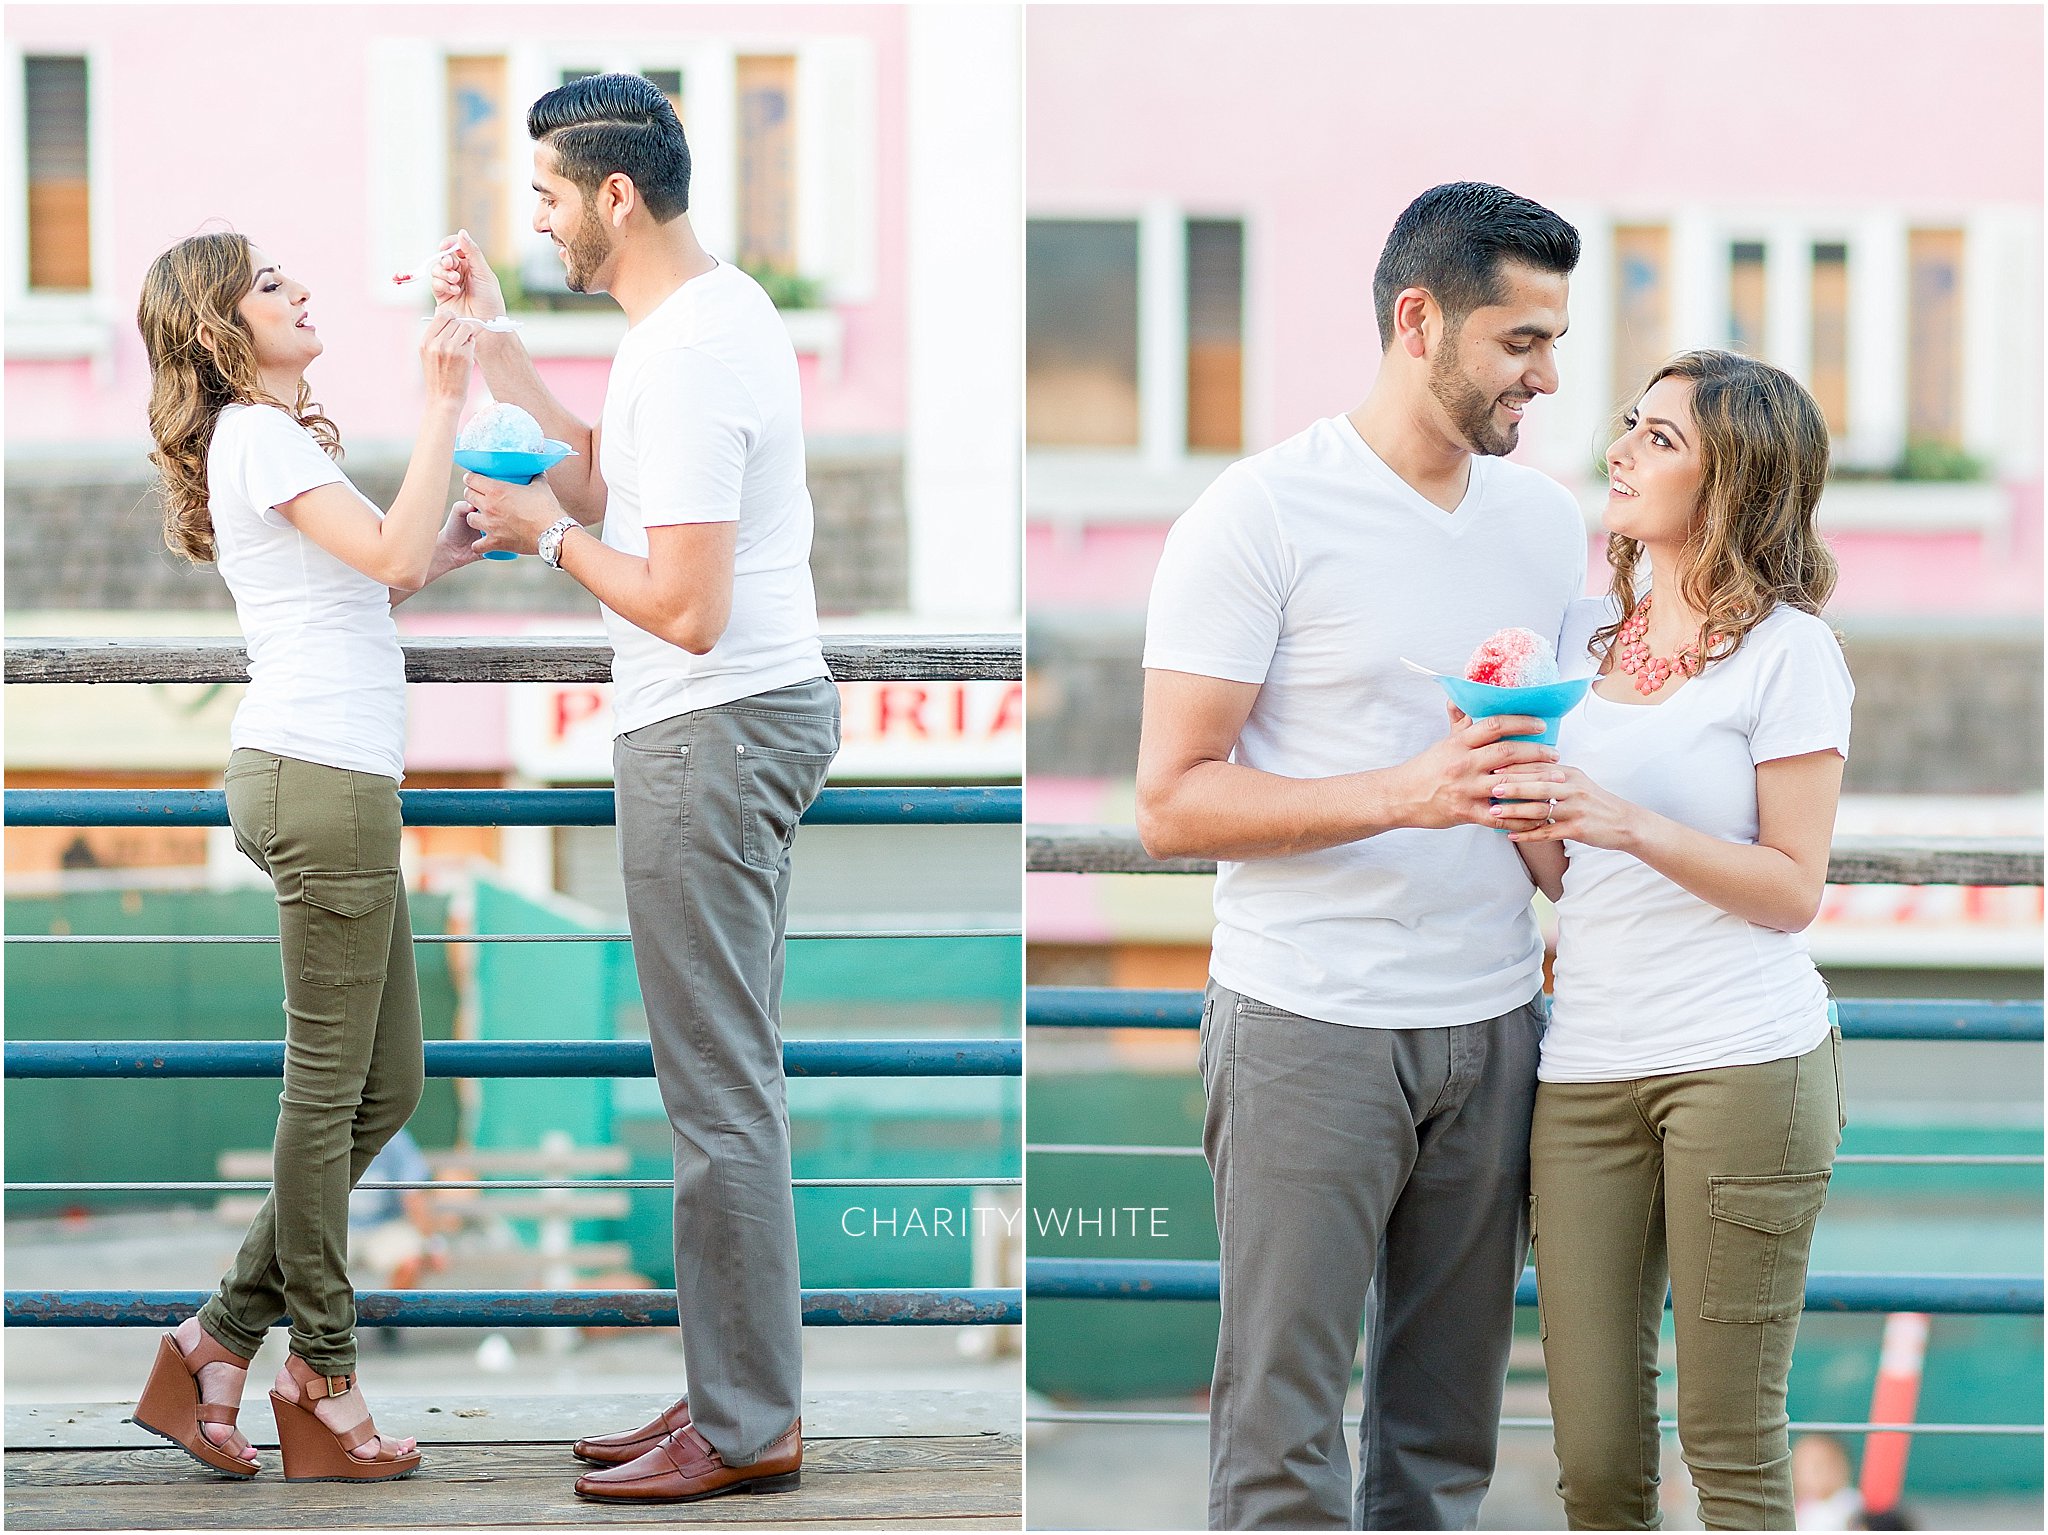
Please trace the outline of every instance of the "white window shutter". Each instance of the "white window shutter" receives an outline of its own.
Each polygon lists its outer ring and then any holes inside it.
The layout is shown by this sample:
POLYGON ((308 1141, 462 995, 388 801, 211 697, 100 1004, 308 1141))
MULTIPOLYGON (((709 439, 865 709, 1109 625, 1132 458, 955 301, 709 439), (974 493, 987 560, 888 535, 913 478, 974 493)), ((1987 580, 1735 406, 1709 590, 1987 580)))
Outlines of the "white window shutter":
POLYGON ((797 137, 796 185, 798 262, 801 273, 824 282, 826 298, 838 303, 861 303, 873 299, 876 285, 877 111, 873 49, 864 38, 826 38, 805 43, 798 52, 796 97, 797 137))
POLYGON ((388 305, 411 307, 420 303, 416 288, 392 284, 391 276, 421 264, 445 233, 446 142, 444 61, 441 49, 427 40, 388 37, 372 40, 368 51, 369 131, 367 224, 370 230, 368 278, 373 295, 388 305))

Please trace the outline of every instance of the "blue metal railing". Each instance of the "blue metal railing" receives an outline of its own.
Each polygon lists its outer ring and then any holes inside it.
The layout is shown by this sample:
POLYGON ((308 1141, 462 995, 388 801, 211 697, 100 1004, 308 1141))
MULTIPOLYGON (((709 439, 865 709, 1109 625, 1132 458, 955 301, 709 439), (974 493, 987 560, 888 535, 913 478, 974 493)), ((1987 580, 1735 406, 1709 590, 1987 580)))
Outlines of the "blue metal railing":
MULTIPOLYGON (((285 1048, 282 1041, 11 1041, 5 1044, 5 1076, 9 1079, 149 1078, 277 1078, 283 1075, 285 1048)), ((785 1072, 792 1077, 921 1077, 1015 1076, 1021 1073, 1022 1043, 1019 1039, 949 1039, 787 1041, 783 1047, 785 1072)), ((427 1076, 460 1078, 653 1077, 651 1046, 645 1041, 619 1041, 430 1041, 424 1046, 427 1076)))
MULTIPOLYGON (((676 1324, 676 1291, 651 1289, 626 1291, 363 1291, 355 1296, 359 1324, 443 1327, 664 1327, 676 1324)), ((1022 1322, 1022 1298, 1016 1290, 998 1288, 803 1290, 803 1321, 805 1326, 1012 1325, 1022 1322)), ((5 1316, 8 1327, 166 1326, 192 1315, 204 1304, 209 1292, 154 1290, 61 1291, 6 1291, 5 1316)))
MULTIPOLYGON (((1805 1306, 1811 1310, 2042 1315, 2045 1300, 2039 1275, 1891 1274, 1810 1274, 1805 1306)), ((1836 1004, 1845 1039, 2040 1042, 2045 1035, 2040 1000, 2000 1001, 1843 998, 1836 1004)), ((1937 882, 2040 883, 2040 849, 2019 839, 1981 839, 1954 847, 1924 840, 1834 850, 1841 883, 1937 882)), ((1026 1295, 1032 1299, 1217 1301, 1219 1265, 1215 1261, 1054 1258, 1029 1258, 1026 1265, 1026 1295)), ((1026 1023, 1030 1028, 1193 1030, 1200 1026, 1203 993, 1191 990, 1035 986, 1026 989, 1026 1023)), ((1200 859, 1158 860, 1146 855, 1130 827, 1031 826, 1026 831, 1027 869, 1037 873, 1170 875, 1211 873, 1215 865, 1200 859)), ((1192 1158, 1202 1155, 1199 1147, 1102 1144, 1026 1145, 1027 1154, 1192 1158)), ((1971 1166, 2040 1165, 2040 1156, 1957 1156, 1850 1156, 1852 1162, 1971 1166)), ((1528 1270, 1517 1289, 1517 1305, 1535 1305, 1535 1276, 1528 1270)))
MULTIPOLYGON (((5 791, 5 825, 16 827, 225 827, 228 823, 225 794, 222 790, 16 789, 5 791)), ((802 818, 807 825, 1015 824, 1021 820, 1022 790, 1015 786, 992 787, 826 788, 802 818)), ((401 812, 406 825, 457 826, 614 825, 614 791, 606 789, 420 789, 400 791, 401 812)))
MULTIPOLYGON (((2044 1285, 2041 1276, 1997 1275, 1820 1273, 1808 1275, 1805 1303, 1807 1310, 1885 1314, 1903 1310, 1929 1313, 2039 1315, 2044 1309, 2044 1285)), ((1028 1264, 1026 1295, 1032 1299, 1218 1301, 1220 1264, 1215 1261, 1034 1258, 1028 1264)), ((1537 1301, 1534 1269, 1524 1269, 1516 1294, 1517 1306, 1533 1307, 1537 1301)))
MULTIPOLYGON (((1946 1039, 2011 1042, 2042 1041, 2044 1008, 2040 1001, 1995 1001, 1845 998, 1837 1002, 1844 1039, 1923 1040, 1946 1039)), ((1191 990, 1093 988, 1089 987, 1031 987, 1027 993, 1027 1022, 1031 1027, 1187 1029, 1199 1028, 1203 993, 1191 990)))
MULTIPOLYGON (((675 1291, 362 1291, 356 1301, 364 1324, 457 1327, 674 1325, 675 1291)), ((4 1074, 10 1079, 279 1077, 284 1067, 282 1041, 8 1041, 4 1074)), ((238 644, 220 641, 9 641, 6 647, 9 682, 144 682, 241 679, 246 673, 238 644)), ((1023 1065, 1020 1039, 794 1040, 783 1046, 787 1074, 812 1077, 1018 1077, 1023 1065)), ((445 1077, 652 1077, 651 1047, 643 1041, 435 1041, 425 1045, 427 1075, 445 1077)), ((7 790, 4 823, 11 827, 227 826, 223 790, 7 790)), ((600 641, 410 639, 408 674, 415 681, 604 680, 610 654, 600 641)), ((1022 1321, 1023 1296, 1017 1288, 877 1289, 803 1291, 805 1325, 1015 1325, 1022 1321)), ((826 646, 835 675, 887 679, 1021 678, 1021 648, 1013 635, 835 639, 826 646)), ((804 817, 805 825, 1020 824, 1023 791, 1002 785, 981 787, 826 788, 804 817)), ((606 789, 401 790, 404 824, 446 826, 613 825, 614 792, 606 789)), ((160 1326, 191 1316, 207 1297, 196 1290, 7 1291, 4 1317, 9 1326, 160 1326)), ((507 1184, 592 1188, 639 1186, 651 1180, 509 1180, 507 1184)), ((792 1180, 807 1185, 905 1187, 919 1179, 792 1180)), ((1016 1187, 1020 1179, 932 1179, 929 1186, 1016 1187)), ((516 941, 620 940, 624 935, 527 934, 516 941)), ((791 936, 897 938, 939 935, 893 931, 791 936)), ((493 941, 500 935, 449 935, 450 941, 493 941)), ((234 941, 269 941, 266 935, 230 935, 234 941)), ((220 935, 189 935, 190 942, 221 941, 220 935)))

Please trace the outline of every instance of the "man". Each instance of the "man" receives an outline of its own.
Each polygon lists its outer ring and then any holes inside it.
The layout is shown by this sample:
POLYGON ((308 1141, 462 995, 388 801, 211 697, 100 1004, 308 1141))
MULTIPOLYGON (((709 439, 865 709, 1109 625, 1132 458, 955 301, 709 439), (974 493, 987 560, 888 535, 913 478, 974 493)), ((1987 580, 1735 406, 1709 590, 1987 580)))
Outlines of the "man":
MULTIPOLYGON (((636 75, 579 79, 539 99, 528 115, 539 201, 533 226, 553 239, 573 291, 610 293, 631 322, 611 370, 600 424, 587 428, 549 395, 514 333, 485 331, 478 356, 493 397, 522 406, 579 453, 527 488, 471 477, 464 483, 482 548, 537 553, 598 597, 614 652, 616 815, 629 920, 659 1084, 674 1132, 676 1280, 689 1393, 650 1425, 577 1443, 578 1456, 607 1468, 580 1477, 575 1491, 596 1500, 662 1502, 796 1487, 800 1462, 801 1308, 779 1020, 791 838, 838 748, 838 696, 823 663, 808 559, 812 535, 795 353, 776 310, 754 280, 702 250, 687 218, 689 157, 679 120, 659 89, 636 75)), ((479 249, 459 234, 435 279, 436 297, 481 320, 503 314, 503 296, 479 249)))
POLYGON ((1150 598, 1138 826, 1152 854, 1218 857, 1217 924, 1200 1050, 1222 1252, 1222 1320, 1211 1402, 1211 1523, 1213 1528, 1472 1528, 1492 1470, 1516 1282, 1526 1251, 1527 1148, 1540 1028, 1541 941, 1529 911, 1531 881, 1489 815, 1491 773, 1555 753, 1501 737, 1541 729, 1532 718, 1454 719, 1447 738, 1440 694, 1401 660, 1456 673, 1480 640, 1510 624, 1553 636, 1584 581, 1585 531, 1572 496, 1541 474, 1506 462, 1528 403, 1553 389, 1577 233, 1549 210, 1495 187, 1459 183, 1427 191, 1394 224, 1372 290, 1384 357, 1365 403, 1227 469, 1172 529, 1150 598), (1355 1502, 1342 1418, 1344 1394, 1369 1299, 1367 1368, 1355 1502))

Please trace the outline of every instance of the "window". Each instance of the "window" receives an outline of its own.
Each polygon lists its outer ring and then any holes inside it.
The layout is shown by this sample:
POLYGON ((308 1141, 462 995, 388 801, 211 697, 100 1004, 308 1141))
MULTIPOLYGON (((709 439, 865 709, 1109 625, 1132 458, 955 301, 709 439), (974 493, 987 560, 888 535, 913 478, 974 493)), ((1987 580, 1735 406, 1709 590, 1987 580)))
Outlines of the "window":
POLYGON ((1812 246, 1810 367, 1808 384, 1823 414, 1831 436, 1839 439, 1848 432, 1848 377, 1849 283, 1848 246, 1842 243, 1826 242, 1812 246))
POLYGON ((1186 225, 1187 447, 1190 451, 1239 452, 1243 446, 1243 222, 1236 220, 1190 220, 1186 225))
POLYGON ((741 55, 736 61, 739 126, 739 222, 737 258, 743 269, 792 276, 797 270, 795 219, 795 169, 796 141, 794 110, 797 60, 793 55, 741 55))
MULTIPOLYGON (((737 47, 726 36, 690 32, 657 41, 560 41, 445 48, 425 36, 376 36, 369 48, 371 93, 380 106, 368 125, 371 271, 411 270, 450 228, 469 227, 499 275, 511 307, 543 319, 526 339, 548 356, 608 355, 620 327, 616 305, 603 295, 569 293, 562 260, 550 242, 532 231, 531 146, 524 131, 528 104, 547 92, 596 73, 637 72, 665 94, 688 130, 694 171, 690 215, 697 236, 714 255, 752 268, 791 323, 798 353, 837 368, 845 331, 836 307, 872 301, 878 290, 878 233, 888 203, 878 195, 880 121, 874 46, 865 38, 829 37, 737 47)), ((419 295, 407 287, 378 283, 377 297, 396 308, 415 305, 419 295)))
POLYGON ((28 286, 31 292, 82 292, 91 289, 90 194, 88 163, 88 79, 86 58, 73 56, 31 56, 24 59, 24 106, 28 185, 28 286))
POLYGON ((449 57, 446 64, 447 172, 448 223, 455 228, 467 229, 494 265, 503 265, 511 256, 508 188, 504 170, 508 153, 507 62, 503 55, 449 57))
POLYGON ((1729 308, 1729 345, 1731 349, 1753 357, 1764 356, 1766 329, 1766 252, 1762 242, 1737 242, 1730 247, 1729 308))
POLYGON ((1631 399, 1670 351, 1670 233, 1665 225, 1617 225, 1614 230, 1615 277, 1614 380, 1618 399, 1631 399))
POLYGON ((1908 443, 1960 447, 1962 440, 1962 370, 1961 366, 1963 233, 1959 229, 1913 229, 1908 236, 1908 443))
POLYGON ((1137 447, 1139 440, 1138 338, 1138 226, 1135 221, 1034 219, 1027 222, 1026 275, 1026 393, 1027 441, 1034 446, 1137 447))

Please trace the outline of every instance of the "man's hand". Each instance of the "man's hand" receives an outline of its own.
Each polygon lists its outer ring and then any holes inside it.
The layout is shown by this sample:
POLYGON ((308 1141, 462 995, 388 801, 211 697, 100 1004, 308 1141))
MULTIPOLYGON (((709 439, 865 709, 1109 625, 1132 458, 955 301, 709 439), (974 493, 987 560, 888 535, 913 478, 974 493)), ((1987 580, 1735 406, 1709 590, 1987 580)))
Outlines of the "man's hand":
POLYGON ((466 521, 485 535, 472 546, 479 553, 502 551, 535 555, 539 534, 566 514, 543 476, 523 486, 471 474, 464 477, 464 492, 471 506, 466 521))
POLYGON ((1137 779, 1137 822, 1144 845, 1155 857, 1197 856, 1236 860, 1289 856, 1329 848, 1400 829, 1499 824, 1489 816, 1494 771, 1521 763, 1549 764, 1557 758, 1553 749, 1532 743, 1502 741, 1502 736, 1538 734, 1544 722, 1520 715, 1472 721, 1453 708, 1451 737, 1399 765, 1316 778, 1292 778, 1244 766, 1230 759, 1260 691, 1259 685, 1148 667, 1137 779))
POLYGON ((507 313, 501 284, 480 248, 464 229, 441 240, 429 279, 438 312, 484 321, 500 318, 507 313))
POLYGON ((1404 807, 1401 821, 1408 826, 1437 829, 1466 824, 1497 826, 1502 823, 1492 814, 1496 772, 1528 764, 1549 764, 1558 761, 1556 749, 1533 742, 1503 740, 1509 736, 1541 734, 1545 721, 1529 716, 1496 716, 1474 720, 1453 706, 1449 708, 1451 735, 1393 770, 1404 807))

